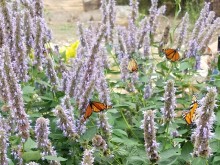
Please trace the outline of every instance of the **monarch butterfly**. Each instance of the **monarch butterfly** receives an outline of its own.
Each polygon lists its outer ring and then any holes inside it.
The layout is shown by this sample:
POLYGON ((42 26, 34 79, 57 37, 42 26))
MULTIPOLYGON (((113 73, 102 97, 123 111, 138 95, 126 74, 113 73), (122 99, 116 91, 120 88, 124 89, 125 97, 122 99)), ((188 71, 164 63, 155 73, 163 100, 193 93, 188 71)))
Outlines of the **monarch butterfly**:
POLYGON ((128 70, 131 72, 137 72, 138 70, 138 66, 136 61, 132 58, 132 60, 131 58, 128 64, 128 70))
POLYGON ((169 49, 162 49, 162 50, 166 56, 167 59, 172 61, 173 62, 178 61, 180 58, 180 56, 177 50, 176 49, 172 49, 168 48, 169 49))
POLYGON ((183 117, 184 117, 185 120, 188 125, 191 125, 195 120, 196 115, 196 111, 199 105, 197 101, 197 99, 195 95, 193 95, 192 102, 190 106, 189 111, 186 112, 183 117))
POLYGON ((107 109, 111 108, 113 106, 107 106, 106 104, 99 102, 93 101, 89 101, 89 103, 86 109, 86 111, 83 118, 84 118, 84 121, 92 115, 92 112, 100 112, 107 109))

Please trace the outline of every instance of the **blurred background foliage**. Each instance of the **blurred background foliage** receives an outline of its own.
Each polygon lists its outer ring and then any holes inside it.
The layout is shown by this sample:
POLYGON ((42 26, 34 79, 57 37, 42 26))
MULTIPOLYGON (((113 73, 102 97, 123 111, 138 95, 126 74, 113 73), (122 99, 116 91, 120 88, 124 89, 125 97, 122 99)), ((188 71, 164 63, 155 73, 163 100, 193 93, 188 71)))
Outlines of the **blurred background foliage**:
MULTIPOLYGON (((169 0, 161 0, 157 3, 159 3, 159 6, 164 5, 166 5, 167 9, 166 10, 166 15, 173 16, 174 16, 177 11, 179 10, 179 6, 181 6, 181 11, 179 17, 181 17, 186 13, 184 12, 188 12, 190 16, 192 22, 193 20, 193 22, 197 19, 205 1, 205 0, 169 0)), ((151 5, 151 0, 140 0, 140 6, 139 4, 140 10, 140 12, 144 14, 148 14, 148 11, 151 5)), ((129 5, 129 0, 117 0, 117 4, 120 5, 129 5)), ((209 0, 206 0, 207 1, 209 0)))

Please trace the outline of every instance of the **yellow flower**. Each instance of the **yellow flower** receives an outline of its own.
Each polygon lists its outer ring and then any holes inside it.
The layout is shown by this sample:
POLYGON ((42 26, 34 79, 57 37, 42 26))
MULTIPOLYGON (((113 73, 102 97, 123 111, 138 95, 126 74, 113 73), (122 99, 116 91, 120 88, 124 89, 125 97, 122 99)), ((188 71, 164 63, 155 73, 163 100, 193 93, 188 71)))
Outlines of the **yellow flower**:
POLYGON ((29 55, 30 59, 33 60, 34 60, 34 56, 35 58, 34 54, 34 50, 32 48, 31 51, 29 55))
POLYGON ((72 44, 68 47, 67 46, 66 53, 66 62, 68 62, 70 58, 74 58, 76 56, 77 50, 79 44, 79 40, 78 40, 72 44))

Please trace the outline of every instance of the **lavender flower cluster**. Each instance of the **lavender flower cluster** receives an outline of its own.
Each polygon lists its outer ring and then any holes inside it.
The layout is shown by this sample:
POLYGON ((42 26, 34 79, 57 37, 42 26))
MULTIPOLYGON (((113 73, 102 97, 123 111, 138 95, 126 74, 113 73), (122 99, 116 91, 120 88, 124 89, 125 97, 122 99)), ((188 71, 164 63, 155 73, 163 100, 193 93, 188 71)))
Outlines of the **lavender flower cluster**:
MULTIPOLYGON (((43 4, 41 0, 31 1, 33 0, 11 1, 1 0, 0 3, 0 58, 1 62, 0 67, 0 85, 1 89, 0 93, 1 99, 4 103, 3 108, 7 115, 6 122, 7 120, 7 127, 1 125, 1 142, 6 142, 9 135, 13 134, 21 138, 21 143, 12 151, 12 155, 17 159, 20 164, 24 163, 22 157, 21 151, 23 150, 23 144, 30 136, 31 122, 27 114, 22 94, 21 83, 26 82, 30 79, 28 70, 32 65, 31 61, 35 61, 34 65, 41 69, 44 62, 44 57, 43 53, 45 49, 45 44, 51 40, 51 35, 50 31, 47 27, 43 15, 43 4), (34 52, 35 56, 31 59, 31 53, 34 52), (36 28, 32 25, 36 24, 36 28)), ((1 164, 7 164, 7 159, 5 156, 5 152, 2 152, 1 159, 2 160, 1 164)), ((7 146, 2 144, 3 150, 7 146)))
POLYGON ((157 150, 159 143, 156 142, 156 134, 155 127, 154 116, 154 112, 151 110, 149 110, 144 112, 144 120, 143 118, 141 127, 144 131, 144 135, 145 145, 146 151, 150 161, 153 162, 157 162, 159 160, 159 156, 157 150))
MULTIPOLYGON (((55 156, 57 155, 56 152, 49 139, 48 136, 50 133, 49 126, 48 128, 49 122, 49 120, 42 117, 38 118, 36 122, 35 131, 37 142, 37 144, 38 148, 42 149, 42 156, 45 156, 50 155, 55 156)), ((50 165, 59 165, 61 164, 57 161, 50 161, 50 165)))
POLYGON ((165 123, 168 122, 169 122, 173 121, 175 114, 174 110, 176 106, 176 99, 175 92, 176 90, 174 86, 174 81, 172 80, 168 80, 165 88, 164 101, 164 108, 162 108, 163 119, 165 123))
POLYGON ((208 92, 205 97, 201 100, 202 105, 198 109, 197 111, 198 115, 196 122, 196 128, 192 136, 192 138, 194 141, 194 149, 193 156, 197 156, 208 157, 211 155, 211 150, 209 146, 209 138, 210 140, 213 136, 212 130, 214 121, 215 120, 214 109, 217 105, 216 104, 217 91, 216 88, 212 87, 213 88, 208 88, 208 92))

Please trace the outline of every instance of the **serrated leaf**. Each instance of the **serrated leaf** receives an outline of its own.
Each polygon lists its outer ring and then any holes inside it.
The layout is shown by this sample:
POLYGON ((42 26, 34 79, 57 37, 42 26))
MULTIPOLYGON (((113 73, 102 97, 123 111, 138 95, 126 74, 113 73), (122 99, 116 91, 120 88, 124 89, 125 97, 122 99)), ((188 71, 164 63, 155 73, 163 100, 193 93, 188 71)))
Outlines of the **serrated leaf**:
POLYGON ((113 137, 111 140, 111 142, 121 143, 125 143, 126 142, 122 139, 117 137, 113 137))
POLYGON ((128 156, 129 152, 126 150, 120 148, 115 152, 117 152, 119 156, 128 156))
POLYGON ((207 159, 205 158, 199 157, 195 157, 197 158, 193 158, 192 165, 207 165, 208 163, 207 159))
POLYGON ((218 152, 219 153, 220 152, 219 147, 220 149, 220 141, 218 140, 214 140, 214 139, 210 141, 210 146, 212 150, 212 152, 218 152))
POLYGON ((169 157, 180 155, 181 151, 180 153, 180 148, 179 148, 175 147, 177 148, 172 148, 164 151, 160 153, 161 160, 171 158, 169 157))
POLYGON ((142 165, 146 163, 146 159, 143 158, 138 156, 130 156, 128 159, 126 164, 131 165, 142 165))
POLYGON ((28 162, 29 161, 33 160, 37 160, 41 159, 41 156, 40 151, 27 151, 29 152, 25 152, 22 154, 22 158, 26 161, 28 162))
POLYGON ((172 157, 168 159, 165 159, 161 161, 158 162, 158 165, 166 165, 164 164, 168 165, 172 165, 177 161, 178 157, 172 157))
POLYGON ((191 142, 187 142, 183 145, 182 149, 181 158, 185 160, 186 161, 187 161, 193 157, 189 154, 193 152, 193 146, 191 142))
POLYGON ((28 138, 26 142, 24 144, 24 149, 25 151, 29 151, 34 148, 37 148, 37 143, 30 138, 28 138))
POLYGON ((124 137, 124 136, 128 137, 127 133, 124 131, 120 129, 113 129, 113 134, 117 135, 115 136, 124 137))
POLYGON ((62 157, 60 157, 49 155, 48 156, 44 156, 44 158, 48 160, 61 161, 65 161, 68 160, 62 157))
POLYGON ((79 141, 84 140, 88 141, 92 140, 92 139, 95 135, 97 132, 97 128, 95 127, 90 127, 90 129, 89 127, 83 135, 82 135, 80 139, 82 139, 79 141))

